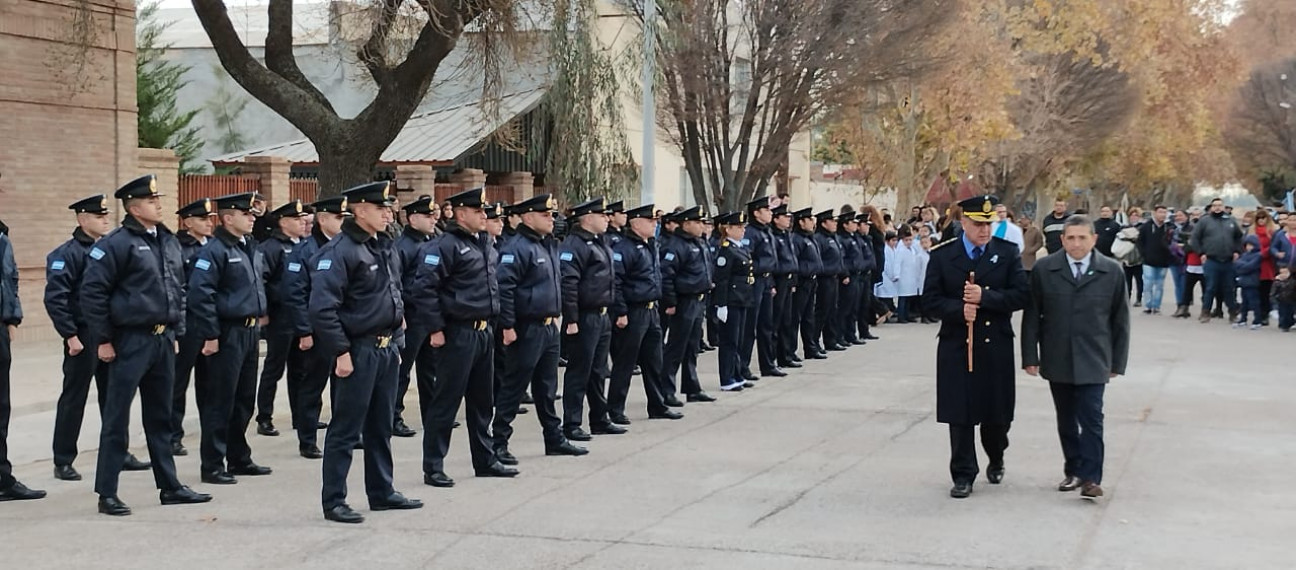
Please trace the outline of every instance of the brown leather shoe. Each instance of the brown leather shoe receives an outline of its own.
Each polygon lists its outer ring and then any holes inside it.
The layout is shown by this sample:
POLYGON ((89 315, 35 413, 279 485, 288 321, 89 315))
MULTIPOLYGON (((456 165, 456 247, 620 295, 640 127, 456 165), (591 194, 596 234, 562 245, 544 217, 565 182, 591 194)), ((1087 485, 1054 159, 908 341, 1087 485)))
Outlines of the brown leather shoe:
POLYGON ((1060 492, 1068 492, 1073 491, 1081 487, 1082 482, 1078 477, 1072 476, 1067 476, 1062 482, 1058 484, 1057 489, 1060 492))
POLYGON ((1087 499, 1097 499, 1103 497, 1104 494, 1103 490, 1099 484, 1092 482, 1085 482, 1081 488, 1081 497, 1087 499))

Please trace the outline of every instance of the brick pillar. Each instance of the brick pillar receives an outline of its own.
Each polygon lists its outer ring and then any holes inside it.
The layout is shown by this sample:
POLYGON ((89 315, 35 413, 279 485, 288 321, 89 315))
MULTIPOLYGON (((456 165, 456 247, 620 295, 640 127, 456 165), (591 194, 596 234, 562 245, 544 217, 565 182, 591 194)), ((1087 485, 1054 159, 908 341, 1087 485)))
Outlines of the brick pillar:
MULTIPOLYGON (((156 176, 158 191, 164 196, 161 198, 164 212, 168 214, 166 220, 171 220, 170 214, 179 208, 178 199, 178 185, 180 160, 171 149, 158 149, 138 148, 137 175, 152 174, 156 176)), ((120 206, 120 202, 116 202, 117 218, 119 222, 125 213, 120 206)))
POLYGON ((426 165, 398 165, 396 169, 396 183, 400 204, 408 204, 415 200, 422 195, 430 195, 435 200, 436 173, 433 167, 426 165))
POLYGON ((500 177, 500 184, 505 185, 512 186, 514 194, 512 202, 517 203, 531 198, 535 195, 534 186, 534 177, 532 173, 519 171, 505 174, 500 177))
POLYGON ((460 186, 463 190, 486 186, 486 176, 485 172, 479 169, 465 169, 451 175, 451 182, 460 186))
POLYGON ((260 176, 260 192, 265 199, 268 209, 272 210, 290 200, 290 174, 292 162, 284 158, 269 156, 250 156, 245 159, 242 170, 244 174, 260 176))

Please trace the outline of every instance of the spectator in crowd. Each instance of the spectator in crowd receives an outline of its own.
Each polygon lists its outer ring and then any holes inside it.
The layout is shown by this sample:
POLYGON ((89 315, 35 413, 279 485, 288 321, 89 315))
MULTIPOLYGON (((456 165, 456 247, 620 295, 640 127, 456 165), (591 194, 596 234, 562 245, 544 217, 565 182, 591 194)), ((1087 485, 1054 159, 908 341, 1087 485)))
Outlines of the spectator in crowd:
POLYGON ((1296 321, 1296 279, 1292 279, 1292 266, 1283 266, 1279 269, 1274 286, 1274 297, 1277 302, 1279 318, 1278 322, 1279 328, 1284 333, 1289 332, 1296 321))
POLYGON ((1138 255, 1122 261, 1126 277, 1126 285, 1128 292, 1134 295, 1133 307, 1141 307, 1144 294, 1144 286, 1142 268, 1142 258, 1141 249, 1137 249, 1137 238, 1139 230, 1143 222, 1143 211, 1137 207, 1129 208, 1127 214, 1128 222, 1121 230, 1133 230, 1129 232, 1121 231, 1122 235, 1129 233, 1133 234, 1138 255))
POLYGON ((918 206, 913 206, 911 210, 911 214, 910 218, 906 221, 906 225, 913 225, 921 221, 922 221, 922 211, 924 207, 920 205, 918 206))
POLYGON ((1140 226, 1137 245, 1143 259, 1142 268, 1142 281, 1147 293, 1143 314, 1159 314, 1163 295, 1166 273, 1172 262, 1170 247, 1174 237, 1174 227, 1168 221, 1168 209, 1162 205, 1156 205, 1150 220, 1140 226))
POLYGON ((1099 211, 1099 215, 1098 219, 1094 221, 1094 225, 1097 238, 1095 249, 1104 255, 1109 257, 1113 257, 1112 246, 1122 226, 1114 219, 1114 214, 1113 209, 1109 206, 1102 206, 1099 211))
POLYGON ((927 206, 922 209, 918 225, 928 227, 932 232, 934 234, 936 230, 936 222, 938 218, 935 207, 927 206))
POLYGON ((1045 238, 1045 243, 1047 250, 1050 254, 1054 253, 1062 249, 1062 236, 1065 222, 1069 215, 1067 211, 1067 201, 1059 199, 1054 202, 1052 213, 1044 218, 1041 223, 1041 228, 1045 238))
POLYGON ((1239 318, 1233 324, 1234 328, 1245 328, 1248 314, 1253 316, 1252 330, 1258 330, 1261 326, 1260 301, 1260 268, 1262 261, 1259 241, 1255 235, 1247 235, 1244 240, 1243 252, 1234 263, 1234 267, 1238 286, 1241 290, 1242 298, 1242 304, 1239 318))
POLYGON ((900 239, 896 233, 888 231, 885 235, 885 245, 883 260, 882 278, 875 288, 875 298, 883 302, 885 306, 885 314, 894 314, 897 308, 895 299, 898 295, 901 272, 900 263, 898 259, 898 248, 900 239))
POLYGON ((1005 204, 999 203, 995 208, 998 219, 992 226, 992 236, 1009 241, 1017 245, 1019 251, 1023 251, 1024 247, 1023 233, 1020 228, 1012 221, 1012 215, 1005 204))
POLYGON ((1191 290, 1187 288, 1187 240, 1191 233, 1191 228, 1187 213, 1182 210, 1178 210, 1174 214, 1173 238, 1170 246, 1171 254, 1171 262, 1170 271, 1175 291, 1176 301, 1176 311, 1173 315, 1174 318, 1189 318, 1192 301, 1191 290))
POLYGON ((1276 233, 1270 244, 1271 255, 1278 267, 1290 267, 1296 265, 1296 216, 1289 216, 1282 223, 1282 229, 1276 233))
POLYGON ((1268 210, 1261 208, 1254 212, 1253 223, 1247 230, 1248 235, 1256 237, 1258 241, 1259 251, 1261 258, 1259 276, 1259 285, 1261 325, 1268 326, 1270 322, 1270 314, 1273 309, 1271 295, 1277 267, 1272 252, 1272 243, 1279 229, 1268 210))
POLYGON ((1044 237, 1042 232, 1038 227, 1033 224, 1033 220, 1029 217, 1023 216, 1020 223, 1022 230, 1023 237, 1022 260, 1024 269, 1030 274, 1037 260, 1037 255, 1040 249, 1044 247, 1044 237))
POLYGON ((1195 226, 1190 241, 1190 247, 1203 255, 1203 273, 1205 282, 1202 313, 1198 320, 1207 324, 1212 317, 1212 306, 1218 297, 1222 297, 1222 303, 1228 307, 1230 321, 1236 320, 1238 310, 1236 297, 1234 293, 1235 277, 1233 262, 1238 257, 1243 233, 1236 220, 1225 211, 1222 199, 1216 198, 1210 202, 1210 214, 1202 216, 1195 226))
POLYGON ((951 240, 961 236, 962 228, 960 221, 962 216, 962 209, 956 204, 950 204, 947 215, 942 219, 943 223, 939 224, 938 228, 940 236, 939 241, 942 242, 951 240))
POLYGON ((895 258, 898 266, 896 274, 898 278, 896 282, 896 296, 898 297, 897 312, 898 323, 911 323, 917 321, 916 317, 919 313, 918 300, 925 277, 923 270, 925 266, 922 259, 925 252, 920 253, 921 245, 915 242, 915 237, 908 227, 902 227, 899 234, 900 242, 895 249, 895 258))

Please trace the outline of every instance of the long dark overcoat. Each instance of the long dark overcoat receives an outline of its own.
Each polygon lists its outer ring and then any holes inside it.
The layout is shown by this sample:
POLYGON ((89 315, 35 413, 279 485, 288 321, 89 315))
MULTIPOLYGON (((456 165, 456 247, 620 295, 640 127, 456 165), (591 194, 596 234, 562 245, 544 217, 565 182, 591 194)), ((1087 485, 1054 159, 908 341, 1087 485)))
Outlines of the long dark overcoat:
POLYGON ((1107 384, 1111 373, 1124 374, 1129 354, 1130 336, 1130 313, 1123 269, 1119 263, 1095 251, 1085 274, 1077 281, 1065 251, 1059 251, 1038 261, 1031 275, 1031 297, 1024 312, 1021 338, 1023 366, 1040 366, 1040 375, 1049 381, 1070 384, 1107 384))

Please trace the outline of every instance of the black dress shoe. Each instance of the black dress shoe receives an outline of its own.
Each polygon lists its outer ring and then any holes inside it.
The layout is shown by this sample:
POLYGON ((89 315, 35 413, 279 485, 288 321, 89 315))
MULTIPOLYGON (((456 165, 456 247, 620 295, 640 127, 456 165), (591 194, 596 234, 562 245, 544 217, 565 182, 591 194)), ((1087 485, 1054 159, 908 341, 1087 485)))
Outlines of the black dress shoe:
POLYGON ((973 489, 972 483, 968 482, 960 482, 954 484, 949 493, 952 498, 960 499, 969 497, 972 493, 973 489))
POLYGON ((131 508, 116 497, 110 496, 101 496, 98 502, 98 513, 114 516, 127 516, 132 513, 131 508))
POLYGON ((394 423, 392 433, 393 436, 400 437, 412 437, 416 435, 416 431, 409 427, 402 418, 397 418, 394 423))
POLYGON ((849 339, 849 344, 857 346, 866 345, 867 341, 863 339, 849 339))
POLYGON ((533 404, 534 400, 532 396, 529 392, 524 392, 521 401, 522 404, 533 404))
POLYGON ((516 415, 524 415, 529 413, 529 409, 524 407, 519 407, 516 412, 516 415))
POLYGON ((402 494, 395 491, 392 495, 377 501, 370 499, 370 510, 375 511, 398 510, 410 510, 423 508, 423 504, 420 500, 407 498, 402 494))
POLYGON ((495 450, 495 456, 498 461, 504 465, 513 466, 520 464, 518 460, 507 448, 505 448, 495 450))
POLYGON ((183 456, 187 456, 188 452, 184 445, 178 441, 172 443, 171 448, 172 455, 176 457, 183 456))
POLYGON ((827 351, 837 352, 838 351, 844 351, 847 349, 840 345, 833 344, 829 344, 826 348, 827 351))
POLYGON ((326 429, 330 426, 327 422, 317 421, 316 424, 316 429, 319 430, 326 429))
POLYGON ((560 357, 559 359, 558 366, 561 367, 566 367, 568 364, 568 360, 565 358, 560 357))
POLYGON ((701 342, 699 347, 702 352, 709 352, 715 350, 715 347, 706 342, 701 342))
POLYGON ((799 362, 790 360, 786 362, 779 363, 779 368, 789 368, 793 369, 797 368, 801 368, 804 366, 799 362))
POLYGON ((212 498, 211 494, 199 493, 186 486, 182 486, 173 490, 164 490, 159 493, 161 505, 194 504, 210 502, 212 498))
POLYGON ((567 439, 575 441, 592 441, 592 436, 581 428, 578 427, 572 430, 565 430, 564 435, 567 439))
POLYGON ((443 472, 439 471, 435 471, 431 473, 425 473, 424 478, 424 484, 440 488, 449 488, 455 486, 455 481, 443 472))
POLYGON ((1004 464, 995 464, 991 463, 987 469, 987 480, 992 484, 999 484, 1002 482, 1005 472, 1004 464))
POLYGON ((70 465, 55 465, 54 470, 54 475, 58 480, 67 481, 77 481, 82 480, 82 476, 70 465))
POLYGON ((143 471, 151 469, 151 463, 142 461, 137 458, 132 454, 128 453, 127 457, 122 468, 125 471, 143 471))
POLYGON ((349 505, 342 504, 330 509, 325 509, 323 512, 326 520, 343 523, 355 524, 362 523, 365 519, 361 514, 353 510, 349 505))
POLYGON ((698 403, 715 402, 717 399, 704 392, 698 392, 694 394, 688 394, 686 398, 689 403, 698 403))
POLYGON ((568 441, 564 441, 559 444, 552 446, 546 446, 545 454, 548 456, 583 456, 589 453, 588 449, 574 445, 568 441))
POLYGON ((1058 484, 1057 489, 1060 492, 1068 492, 1073 491, 1081 487, 1083 483, 1081 479, 1075 476, 1068 475, 1063 481, 1058 484))
POLYGON ((237 480, 234 476, 227 472, 221 471, 213 472, 203 473, 200 480, 204 483, 220 485, 229 485, 236 484, 237 480))
POLYGON ((800 363, 804 362, 803 361, 803 360, 795 354, 791 354, 789 358, 790 362, 800 363))
POLYGON ((636 376, 641 375, 642 372, 640 366, 636 365, 632 371, 632 376, 636 376))
POLYGON ((619 435, 627 433, 629 430, 612 423, 604 425, 592 426, 590 432, 594 435, 619 435))
POLYGON ((11 486, 5 489, 0 489, 0 502, 20 500, 35 500, 44 498, 47 493, 43 490, 34 490, 15 480, 11 486))
POLYGON ((648 417, 651 419, 662 419, 675 420, 682 419, 684 415, 669 409, 667 409, 661 412, 650 412, 648 417))
POLYGON ((820 360, 825 359, 828 357, 826 353, 816 352, 806 354, 806 359, 820 360))
POLYGON ((270 420, 257 422, 257 433, 260 435, 273 437, 281 435, 279 431, 278 431, 270 420))
POLYGON ((870 333, 866 335, 862 338, 865 340, 880 340, 880 337, 877 336, 870 333))
POLYGON ((452 429, 457 429, 457 428, 461 427, 462 424, 458 421, 455 421, 452 425, 452 429))
POLYGON ((514 477, 520 473, 518 470, 504 465, 496 461, 484 468, 475 470, 475 476, 480 477, 509 478, 514 477))
POLYGON ((310 459, 321 459, 323 456, 322 451, 314 444, 301 444, 299 447, 299 453, 302 457, 310 459))
POLYGON ((740 374, 741 378, 745 380, 757 380, 760 378, 749 370, 743 369, 740 374))
POLYGON ((250 463, 240 466, 232 466, 227 470, 231 475, 254 476, 270 475, 273 471, 270 467, 258 465, 254 463, 250 463))
POLYGON ((774 369, 767 371, 762 372, 761 375, 763 377, 785 377, 789 374, 778 368, 774 368, 774 369))
POLYGON ((679 400, 676 396, 670 395, 664 399, 664 404, 669 407, 683 407, 684 403, 679 400))
POLYGON ((632 423, 630 419, 623 414, 609 414, 609 421, 614 424, 623 426, 625 425, 629 425, 632 423))

